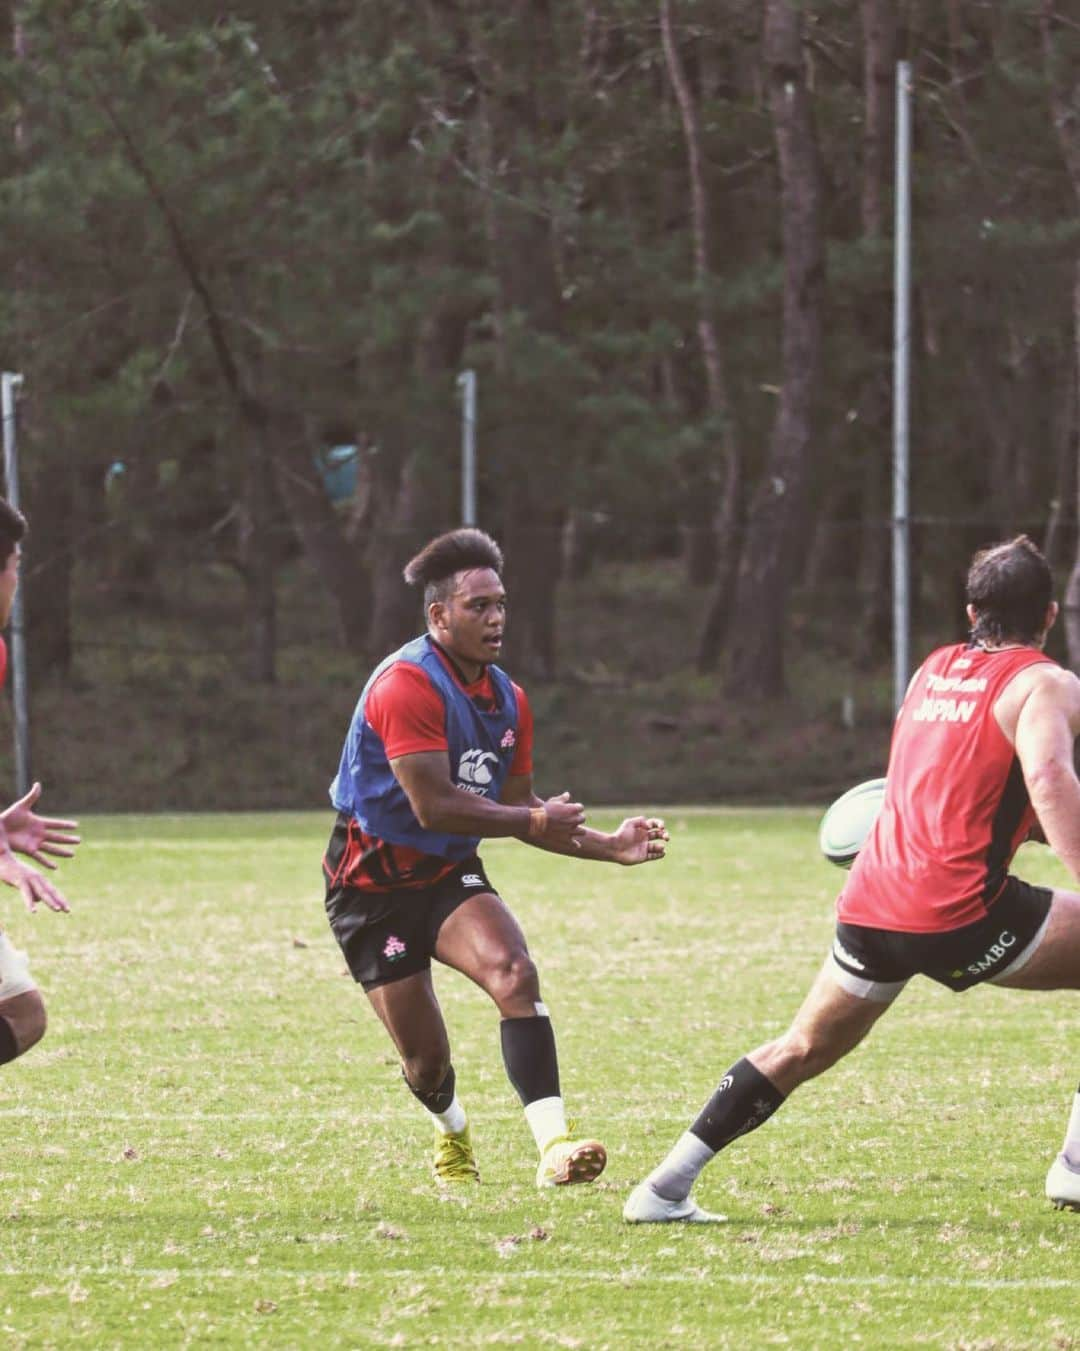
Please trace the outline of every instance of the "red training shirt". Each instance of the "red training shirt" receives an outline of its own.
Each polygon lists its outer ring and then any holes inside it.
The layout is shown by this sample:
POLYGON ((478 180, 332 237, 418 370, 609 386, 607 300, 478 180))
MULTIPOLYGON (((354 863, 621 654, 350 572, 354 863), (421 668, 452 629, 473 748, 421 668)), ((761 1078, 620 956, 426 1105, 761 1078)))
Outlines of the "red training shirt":
POLYGON ((995 719, 992 707, 1017 672, 1050 659, 1032 647, 988 651, 976 646, 954 645, 933 651, 915 676, 895 721, 882 810, 837 902, 837 917, 844 922, 895 931, 925 933, 950 931, 983 918, 1005 883, 1010 862, 1035 821, 1017 755, 995 719))

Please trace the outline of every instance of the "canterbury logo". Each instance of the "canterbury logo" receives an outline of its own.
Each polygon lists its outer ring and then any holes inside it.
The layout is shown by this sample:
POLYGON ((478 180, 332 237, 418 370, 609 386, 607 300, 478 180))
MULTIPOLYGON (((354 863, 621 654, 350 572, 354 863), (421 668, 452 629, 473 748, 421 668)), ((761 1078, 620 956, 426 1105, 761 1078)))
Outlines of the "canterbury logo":
POLYGON ((478 874, 464 874, 461 880, 463 886, 472 887, 484 886, 483 880, 478 874))
POLYGON ((474 748, 466 751, 461 757, 458 769, 458 779, 463 784, 472 784, 486 787, 492 783, 492 773, 491 764, 496 762, 498 757, 493 753, 474 748))

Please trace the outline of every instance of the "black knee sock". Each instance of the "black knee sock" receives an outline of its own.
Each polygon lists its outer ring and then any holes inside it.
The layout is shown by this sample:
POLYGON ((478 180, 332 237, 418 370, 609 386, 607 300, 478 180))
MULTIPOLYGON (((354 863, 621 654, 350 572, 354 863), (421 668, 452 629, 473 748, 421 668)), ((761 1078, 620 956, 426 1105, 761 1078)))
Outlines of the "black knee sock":
POLYGON ((410 1090, 419 1101, 430 1113, 438 1115, 447 1111, 453 1102, 456 1084, 455 1070, 451 1064, 443 1081, 437 1089, 430 1091, 418 1090, 410 1084, 403 1070, 402 1076, 410 1090))
POLYGON ((0 1016, 0 1064, 9 1062, 18 1057, 18 1048, 14 1032, 10 1024, 6 1018, 0 1016))
POLYGON ((748 1059, 742 1058, 726 1073, 716 1090, 689 1130, 713 1151, 719 1151, 735 1139, 755 1129, 771 1116, 785 1100, 784 1096, 748 1059))
POLYGON ((560 1096, 559 1075, 555 1040, 550 1018, 542 1016, 503 1019, 500 1026, 502 1052, 507 1074, 524 1107, 537 1100, 560 1096))

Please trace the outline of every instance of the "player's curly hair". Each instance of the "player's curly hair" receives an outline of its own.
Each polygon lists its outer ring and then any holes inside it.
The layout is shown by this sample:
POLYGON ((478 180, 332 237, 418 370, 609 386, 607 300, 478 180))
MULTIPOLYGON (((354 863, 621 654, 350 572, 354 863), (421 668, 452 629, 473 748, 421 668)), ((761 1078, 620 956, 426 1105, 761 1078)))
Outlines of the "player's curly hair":
POLYGON ((997 644, 1010 641, 1028 643, 1039 640, 1043 634, 1047 608, 1052 600, 1053 582, 1051 570, 1043 554, 1027 535, 1021 534, 1013 539, 994 545, 975 554, 967 574, 966 597, 976 614, 971 636, 973 641, 997 644))
POLYGON ((24 538, 28 529, 27 521, 20 511, 9 503, 6 499, 0 497, 0 567, 4 566, 14 550, 16 544, 24 538))
POLYGON ((497 543, 487 533, 472 527, 463 527, 443 534, 432 540, 406 564, 403 573, 405 581, 411 586, 423 586, 425 607, 434 602, 447 600, 451 594, 453 577, 461 571, 479 568, 489 568, 501 574, 503 566, 503 555, 497 543))

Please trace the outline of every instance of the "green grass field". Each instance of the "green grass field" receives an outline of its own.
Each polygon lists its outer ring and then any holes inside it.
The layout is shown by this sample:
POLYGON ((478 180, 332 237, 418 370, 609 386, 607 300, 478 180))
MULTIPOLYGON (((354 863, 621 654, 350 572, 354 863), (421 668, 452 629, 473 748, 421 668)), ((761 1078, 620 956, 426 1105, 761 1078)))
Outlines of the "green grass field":
MULTIPOLYGON (((689 1121, 732 1059, 782 1029, 828 947, 836 872, 816 855, 814 811, 670 811, 671 856, 659 865, 628 871, 546 857, 511 842, 486 847, 487 868, 528 932, 559 1037, 564 1091, 574 1116, 610 1146, 609 1170, 595 1187, 536 1192, 532 1144, 500 1063, 496 1017, 487 999, 452 972, 437 977, 453 1038, 460 1093, 471 1114, 483 1185, 441 1196, 427 1174, 430 1132, 403 1086, 388 1041, 344 967, 323 920, 318 868, 328 815, 88 818, 82 854, 62 874, 73 914, 26 917, 13 893, 0 898, 12 940, 29 950, 53 1020, 45 1043, 0 1073, 0 1345, 6 1347, 363 1346, 685 1347, 919 1345, 973 1348, 1080 1346, 1080 1216, 1052 1211, 1041 1191, 1080 1073, 1075 998, 985 990, 958 997, 916 981, 866 1044, 828 1077, 804 1088, 766 1127, 730 1148, 703 1177, 698 1199, 731 1217, 726 1227, 630 1229, 619 1218, 624 1195, 689 1121)), ((1053 858, 1029 848, 1019 871, 1037 880, 1063 880, 1053 858)))

